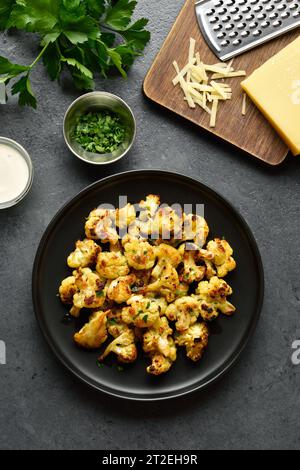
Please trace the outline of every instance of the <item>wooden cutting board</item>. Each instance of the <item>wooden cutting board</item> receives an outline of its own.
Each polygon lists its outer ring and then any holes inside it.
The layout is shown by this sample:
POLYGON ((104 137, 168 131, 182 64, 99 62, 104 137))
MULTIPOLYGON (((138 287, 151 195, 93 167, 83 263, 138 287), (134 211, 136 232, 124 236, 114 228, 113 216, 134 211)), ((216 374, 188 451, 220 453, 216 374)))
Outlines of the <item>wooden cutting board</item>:
MULTIPOLYGON (((144 81, 144 94, 156 103, 172 111, 245 151, 255 157, 271 165, 278 165, 284 160, 288 153, 288 149, 285 144, 254 105, 247 98, 247 111, 245 116, 242 115, 242 106, 243 92, 240 86, 241 78, 234 78, 225 80, 232 88, 233 92, 232 99, 220 105, 215 128, 209 128, 209 115, 198 106, 194 109, 189 108, 187 104, 183 99, 183 94, 180 86, 173 87, 172 80, 176 74, 172 64, 175 59, 181 69, 187 62, 190 36, 196 40, 196 51, 199 50, 201 58, 205 63, 212 64, 219 61, 209 49, 199 29, 195 13, 195 0, 186 0, 182 9, 162 48, 158 54, 144 81)), ((299 35, 299 31, 295 30, 248 52, 234 59, 233 68, 246 70, 248 75, 255 69, 293 40, 299 35)))

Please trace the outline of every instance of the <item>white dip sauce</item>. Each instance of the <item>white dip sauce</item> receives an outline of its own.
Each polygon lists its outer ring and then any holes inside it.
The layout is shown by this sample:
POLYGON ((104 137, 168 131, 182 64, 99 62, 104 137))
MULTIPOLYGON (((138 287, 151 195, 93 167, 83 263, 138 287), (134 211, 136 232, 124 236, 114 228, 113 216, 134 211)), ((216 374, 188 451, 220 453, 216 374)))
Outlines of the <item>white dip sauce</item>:
POLYGON ((23 156, 19 152, 19 151, 5 144, 0 143, 0 203, 4 203, 12 200, 18 197, 24 190, 27 184, 29 177, 29 171, 28 166, 23 156))

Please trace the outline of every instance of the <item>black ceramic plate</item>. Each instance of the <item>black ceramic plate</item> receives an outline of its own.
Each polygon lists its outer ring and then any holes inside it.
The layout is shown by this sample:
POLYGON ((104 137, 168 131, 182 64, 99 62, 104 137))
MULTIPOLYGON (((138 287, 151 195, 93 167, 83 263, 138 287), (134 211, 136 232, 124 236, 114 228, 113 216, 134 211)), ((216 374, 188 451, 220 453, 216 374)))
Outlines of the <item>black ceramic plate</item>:
POLYGON ((234 363, 242 351, 255 328, 262 305, 264 284, 262 263, 256 243, 248 226, 232 205, 214 191, 199 182, 188 177, 164 171, 145 170, 128 172, 106 178, 84 189, 61 209, 49 225, 39 245, 33 269, 33 300, 37 319, 44 335, 55 354, 66 367, 81 380, 94 388, 115 396, 135 400, 156 400, 177 397, 207 386, 226 372, 234 363), (72 339, 76 323, 65 324, 62 320, 67 310, 57 296, 58 288, 62 279, 70 274, 66 264, 66 258, 73 249, 75 241, 82 236, 85 218, 93 208, 102 203, 118 204, 118 195, 127 195, 130 202, 137 202, 150 193, 160 194, 162 202, 186 204, 205 204, 205 216, 211 230, 210 236, 226 237, 233 247, 238 269, 225 278, 235 291, 230 300, 237 308, 236 314, 229 318, 221 315, 212 325, 209 346, 202 360, 195 364, 185 358, 183 351, 180 350, 178 359, 169 372, 165 376, 155 377, 147 375, 145 368, 149 361, 141 355, 138 360, 121 371, 114 365, 98 368, 96 361, 100 351, 88 352, 78 349, 72 339))

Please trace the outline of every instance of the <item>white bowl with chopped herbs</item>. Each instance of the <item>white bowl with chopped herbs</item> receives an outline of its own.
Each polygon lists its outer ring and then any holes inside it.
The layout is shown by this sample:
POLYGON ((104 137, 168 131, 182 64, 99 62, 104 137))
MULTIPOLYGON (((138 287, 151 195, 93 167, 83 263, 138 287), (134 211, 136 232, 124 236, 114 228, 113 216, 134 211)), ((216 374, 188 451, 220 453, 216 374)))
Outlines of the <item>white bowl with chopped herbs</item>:
POLYGON ((131 109, 122 99, 117 96, 107 92, 97 91, 85 94, 74 101, 68 109, 65 115, 63 128, 65 141, 71 152, 80 159, 88 163, 96 165, 103 165, 112 163, 124 157, 130 149, 135 139, 136 131, 136 124, 134 116, 131 109))

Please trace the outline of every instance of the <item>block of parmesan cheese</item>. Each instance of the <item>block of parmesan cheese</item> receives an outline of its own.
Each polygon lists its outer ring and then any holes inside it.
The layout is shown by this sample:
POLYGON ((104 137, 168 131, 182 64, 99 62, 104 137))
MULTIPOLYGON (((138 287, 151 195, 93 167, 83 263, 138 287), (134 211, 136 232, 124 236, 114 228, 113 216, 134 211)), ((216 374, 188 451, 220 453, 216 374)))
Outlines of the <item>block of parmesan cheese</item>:
POLYGON ((257 69, 246 79, 241 84, 242 87, 286 143, 294 155, 300 155, 300 35, 298 38, 270 59, 257 69))

